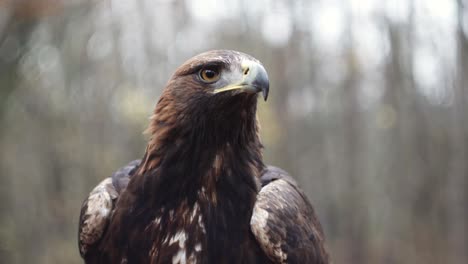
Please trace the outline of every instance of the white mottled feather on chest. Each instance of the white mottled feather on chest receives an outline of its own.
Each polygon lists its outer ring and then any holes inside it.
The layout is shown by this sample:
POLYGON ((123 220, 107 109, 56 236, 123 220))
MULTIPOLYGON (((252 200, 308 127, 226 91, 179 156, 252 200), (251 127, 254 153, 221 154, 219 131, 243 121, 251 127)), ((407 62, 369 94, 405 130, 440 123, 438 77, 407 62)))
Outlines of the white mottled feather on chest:
POLYGON ((185 264, 187 261, 187 251, 185 246, 185 242, 187 238, 187 236, 186 232, 182 231, 178 231, 169 241, 169 245, 176 243, 178 244, 179 248, 178 252, 172 257, 172 263, 175 264, 185 264))
MULTIPOLYGON (((193 249, 187 249, 186 242, 191 234, 187 232, 190 226, 195 226, 201 233, 205 234, 205 227, 203 221, 203 217, 198 203, 195 203, 192 208, 181 212, 176 210, 176 214, 173 209, 168 212, 169 221, 174 221, 181 220, 182 225, 180 227, 175 233, 163 235, 162 242, 162 247, 172 247, 177 244, 178 250, 172 257, 172 263, 174 264, 197 263, 197 258, 196 254, 202 250, 202 241, 196 242, 193 249), (176 219, 176 217, 180 217, 180 219, 176 219)), ((152 222, 154 228, 155 224, 160 231, 164 229, 160 226, 162 217, 156 217, 152 222)), ((150 252, 151 257, 153 260, 158 253, 157 245, 154 245, 150 252)))

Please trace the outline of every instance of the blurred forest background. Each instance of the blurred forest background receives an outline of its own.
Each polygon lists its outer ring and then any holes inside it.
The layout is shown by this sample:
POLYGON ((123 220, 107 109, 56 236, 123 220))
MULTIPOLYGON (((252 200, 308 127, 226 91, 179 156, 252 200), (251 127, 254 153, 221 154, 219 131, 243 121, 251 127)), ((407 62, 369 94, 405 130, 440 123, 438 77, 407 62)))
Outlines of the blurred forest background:
POLYGON ((77 247, 77 221, 82 200, 99 181, 129 161, 142 156, 147 141, 142 132, 165 83, 178 65, 199 52, 216 48, 236 49, 253 55, 265 64, 271 79, 270 101, 258 105, 267 162, 284 168, 297 178, 314 204, 325 229, 331 254, 335 263, 468 263, 468 114, 468 0, 360 0, 235 1, 197 0, 0 0, 0 263, 81 263, 77 247))

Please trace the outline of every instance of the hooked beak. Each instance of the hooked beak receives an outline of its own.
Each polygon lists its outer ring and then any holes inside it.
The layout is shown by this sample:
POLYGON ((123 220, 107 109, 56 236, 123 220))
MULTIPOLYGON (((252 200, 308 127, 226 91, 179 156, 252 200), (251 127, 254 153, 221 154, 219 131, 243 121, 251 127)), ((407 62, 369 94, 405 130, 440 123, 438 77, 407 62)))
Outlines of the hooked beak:
POLYGON ((269 91, 269 80, 268 75, 264 67, 260 63, 253 61, 247 60, 242 63, 241 67, 242 69, 242 80, 238 83, 233 84, 214 90, 214 93, 217 93, 234 90, 239 90, 243 92, 256 93, 262 92, 262 95, 265 101, 267 100, 269 91))

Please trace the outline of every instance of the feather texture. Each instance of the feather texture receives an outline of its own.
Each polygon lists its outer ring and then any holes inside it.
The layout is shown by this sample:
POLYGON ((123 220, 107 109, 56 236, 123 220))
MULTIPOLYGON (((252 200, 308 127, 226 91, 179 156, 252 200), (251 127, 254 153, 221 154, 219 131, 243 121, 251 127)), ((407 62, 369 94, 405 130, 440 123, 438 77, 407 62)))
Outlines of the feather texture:
POLYGON ((101 240, 107 227, 114 209, 115 202, 118 197, 120 192, 125 189, 132 174, 140 163, 140 160, 135 160, 115 172, 112 176, 105 179, 98 184, 90 193, 83 203, 80 214, 79 221, 78 241, 79 245, 79 251, 82 257, 86 259, 90 252, 94 252, 98 250, 99 241, 101 240))
POLYGON ((261 177, 262 187, 259 193, 258 193, 251 220, 251 229, 262 249, 274 263, 329 263, 328 255, 324 247, 324 235, 320 224, 311 205, 308 201, 305 195, 298 187, 296 182, 284 171, 278 168, 269 165, 261 177))

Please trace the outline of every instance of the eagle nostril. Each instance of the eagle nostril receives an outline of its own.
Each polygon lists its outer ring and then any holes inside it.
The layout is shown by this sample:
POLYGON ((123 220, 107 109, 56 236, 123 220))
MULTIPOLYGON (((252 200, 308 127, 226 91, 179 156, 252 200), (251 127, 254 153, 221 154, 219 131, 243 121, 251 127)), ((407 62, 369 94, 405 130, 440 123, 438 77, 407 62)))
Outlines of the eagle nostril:
POLYGON ((246 75, 249 73, 249 67, 246 67, 244 70, 243 74, 246 75))

